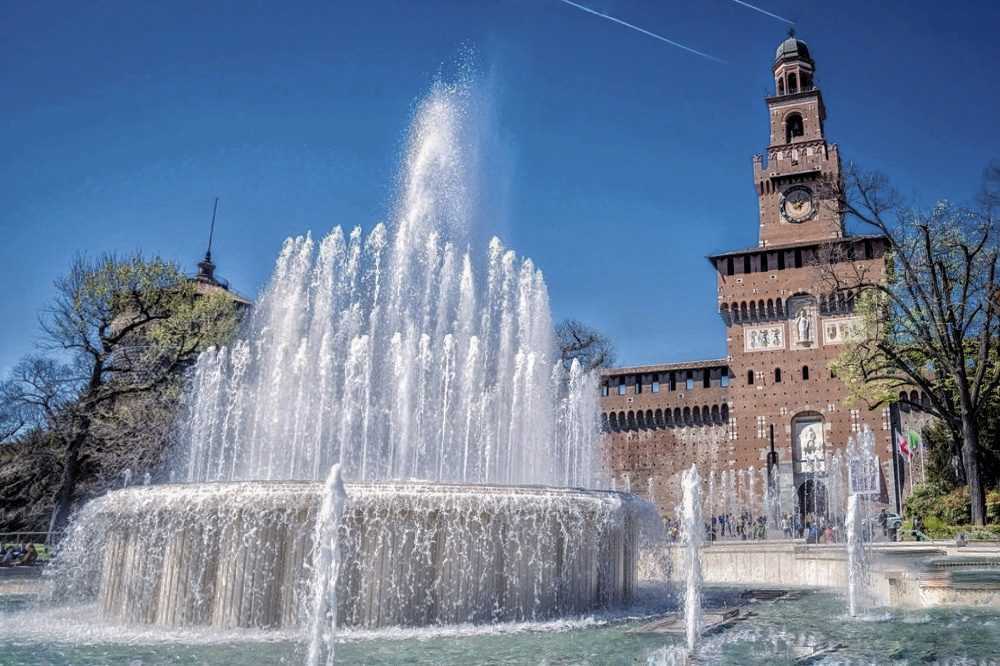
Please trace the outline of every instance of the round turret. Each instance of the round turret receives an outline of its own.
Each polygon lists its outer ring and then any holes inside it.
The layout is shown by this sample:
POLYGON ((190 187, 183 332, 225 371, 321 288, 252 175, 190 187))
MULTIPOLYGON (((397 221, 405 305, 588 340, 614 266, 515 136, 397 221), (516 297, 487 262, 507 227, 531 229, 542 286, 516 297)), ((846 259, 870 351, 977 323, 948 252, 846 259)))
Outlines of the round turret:
POLYGON ((793 36, 790 36, 779 44, 775 56, 775 63, 785 62, 797 60, 813 63, 807 44, 803 41, 798 39, 793 36))

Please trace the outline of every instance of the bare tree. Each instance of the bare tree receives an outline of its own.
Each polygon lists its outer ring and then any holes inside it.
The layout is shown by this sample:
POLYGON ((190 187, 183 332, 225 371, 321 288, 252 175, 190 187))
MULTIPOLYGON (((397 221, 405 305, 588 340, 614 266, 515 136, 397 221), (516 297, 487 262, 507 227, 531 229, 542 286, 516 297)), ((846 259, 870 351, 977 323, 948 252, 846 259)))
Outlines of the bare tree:
POLYGON ((972 517, 977 526, 985 523, 985 497, 980 478, 980 417, 1000 385, 1000 371, 994 351, 1000 332, 1000 312, 998 276, 997 184, 1000 180, 995 166, 987 174, 987 186, 978 209, 961 208, 943 201, 927 211, 906 206, 884 176, 859 171, 852 167, 845 173, 845 185, 838 199, 843 211, 880 236, 886 245, 886 274, 872 270, 870 264, 854 260, 857 247, 854 243, 831 244, 830 256, 823 262, 824 276, 834 291, 852 295, 865 322, 864 335, 846 346, 836 365, 839 376, 871 406, 896 401, 931 412, 949 429, 961 459, 972 502, 972 517), (917 387, 928 400, 912 403, 907 390, 917 387))
POLYGON ((63 444, 62 469, 49 527, 51 533, 62 528, 70 513, 81 468, 81 452, 102 419, 117 403, 152 392, 177 379, 177 374, 203 347, 224 340, 235 327, 236 310, 232 301, 222 294, 199 294, 194 284, 174 265, 157 258, 146 260, 139 255, 123 258, 106 255, 94 261, 78 258, 67 275, 56 282, 57 297, 53 306, 43 318, 44 347, 67 359, 67 365, 34 356, 19 364, 12 381, 13 403, 39 414, 63 444))
POLYGON ((573 319, 567 319, 557 325, 556 330, 561 358, 568 368, 574 359, 578 360, 584 369, 590 370, 613 365, 615 361, 615 348, 610 339, 595 329, 573 319))
POLYGON ((28 422, 24 407, 17 401, 13 399, 14 387, 12 382, 4 382, 0 387, 0 444, 11 441, 26 429, 28 422))

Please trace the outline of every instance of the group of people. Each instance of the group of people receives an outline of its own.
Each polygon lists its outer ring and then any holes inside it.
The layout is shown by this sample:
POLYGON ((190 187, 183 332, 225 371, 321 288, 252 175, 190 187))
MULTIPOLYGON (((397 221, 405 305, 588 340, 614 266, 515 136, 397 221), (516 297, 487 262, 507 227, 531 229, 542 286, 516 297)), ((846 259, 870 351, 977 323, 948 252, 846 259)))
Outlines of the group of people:
MULTIPOLYGON (((712 516, 710 521, 705 521, 704 527, 706 540, 714 541, 720 538, 729 538, 747 540, 762 540, 767 538, 767 521, 765 516, 755 516, 746 512, 736 516, 729 514, 721 514, 717 516, 712 516)), ((668 540, 673 543, 679 542, 681 538, 681 526, 679 520, 672 518, 666 518, 664 522, 668 540)))
POLYGON ((33 543, 7 545, 0 544, 0 567, 29 566, 35 565, 38 560, 38 553, 33 543))
POLYGON ((835 543, 839 541, 841 532, 840 525, 821 514, 817 515, 810 513, 804 516, 798 512, 783 514, 780 521, 782 531, 784 538, 804 538, 807 543, 835 543))
POLYGON ((738 538, 744 540, 763 540, 767 538, 767 518, 763 516, 756 516, 747 511, 735 516, 731 513, 722 514, 712 517, 710 523, 706 527, 708 537, 713 541, 719 538, 738 538))

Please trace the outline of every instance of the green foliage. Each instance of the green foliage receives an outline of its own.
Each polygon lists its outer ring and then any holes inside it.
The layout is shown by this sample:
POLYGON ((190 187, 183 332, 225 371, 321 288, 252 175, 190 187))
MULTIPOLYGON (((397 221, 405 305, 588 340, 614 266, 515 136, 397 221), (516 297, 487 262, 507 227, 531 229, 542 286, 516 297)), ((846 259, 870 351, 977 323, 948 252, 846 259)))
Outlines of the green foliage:
POLYGON ((911 519, 915 516, 922 516, 925 521, 934 518, 941 518, 937 512, 940 507, 940 500, 949 491, 936 483, 930 483, 916 484, 913 488, 912 493, 906 498, 904 506, 905 515, 911 519))
POLYGON ((989 522, 1000 525, 1000 488, 995 488, 987 492, 986 497, 987 518, 989 522))
POLYGON ((950 490, 931 482, 924 484, 918 484, 914 486, 912 494, 905 500, 905 507, 906 515, 911 519, 917 516, 922 517, 929 529, 932 524, 949 525, 965 524, 971 521, 971 514, 969 492, 967 486, 963 486, 950 490))

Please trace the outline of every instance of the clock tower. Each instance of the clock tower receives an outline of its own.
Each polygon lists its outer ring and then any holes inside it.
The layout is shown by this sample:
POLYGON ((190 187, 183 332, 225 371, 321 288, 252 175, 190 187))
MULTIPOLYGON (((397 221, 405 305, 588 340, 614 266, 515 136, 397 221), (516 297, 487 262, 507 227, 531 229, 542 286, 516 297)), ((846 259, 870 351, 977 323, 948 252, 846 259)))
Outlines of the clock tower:
POLYGON ((766 155, 754 155, 754 178, 759 200, 759 246, 764 247, 844 237, 843 220, 837 209, 835 191, 840 182, 840 161, 837 146, 826 143, 824 132, 825 108, 820 90, 815 84, 815 64, 805 43, 791 35, 778 46, 772 68, 776 94, 766 98, 770 124, 770 140, 766 155))

